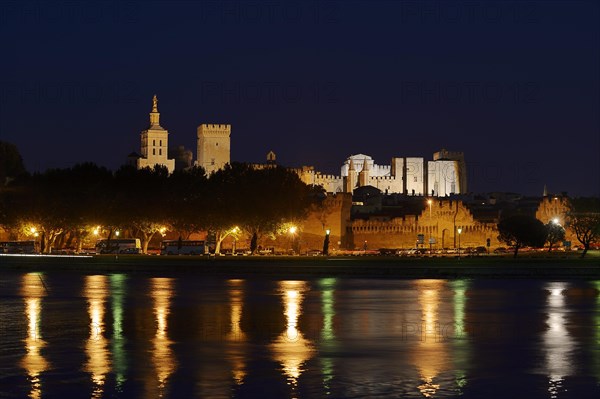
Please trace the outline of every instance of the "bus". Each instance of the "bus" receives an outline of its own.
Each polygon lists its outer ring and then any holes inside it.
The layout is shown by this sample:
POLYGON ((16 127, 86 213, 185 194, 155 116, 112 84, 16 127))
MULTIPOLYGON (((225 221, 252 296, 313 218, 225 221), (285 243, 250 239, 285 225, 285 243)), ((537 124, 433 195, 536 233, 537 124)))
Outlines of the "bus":
POLYGON ((6 241, 0 242, 0 253, 13 254, 34 254, 39 253, 39 249, 37 243, 33 240, 29 240, 25 241, 6 241))
POLYGON ((162 242, 161 249, 161 255, 200 255, 207 254, 207 247, 204 240, 166 240, 162 242))
POLYGON ((136 238, 130 238, 128 239, 113 239, 109 240, 105 239, 98 241, 96 245, 96 254, 141 254, 141 244, 140 239, 136 238))

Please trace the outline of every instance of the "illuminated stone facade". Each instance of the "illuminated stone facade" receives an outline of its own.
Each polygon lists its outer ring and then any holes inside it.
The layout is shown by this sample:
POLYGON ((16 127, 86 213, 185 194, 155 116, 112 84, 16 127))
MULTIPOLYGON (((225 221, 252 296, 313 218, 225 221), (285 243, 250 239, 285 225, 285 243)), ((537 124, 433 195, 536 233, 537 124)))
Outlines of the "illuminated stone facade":
POLYGON ((208 175, 222 168, 230 162, 230 145, 231 125, 227 124, 201 124, 197 130, 197 160, 194 165, 203 167, 208 175))
POLYGON ((461 248, 485 246, 488 238, 490 239, 492 248, 499 246, 497 227, 496 223, 483 223, 476 220, 462 201, 456 200, 439 199, 432 202, 431 209, 426 206, 420 214, 394 218, 375 218, 367 220, 353 220, 349 225, 347 235, 354 248, 363 248, 365 241, 369 249, 388 248, 413 248, 417 246, 418 235, 423 233, 424 241, 419 247, 429 248, 430 238, 433 242, 431 246, 434 249, 451 248, 457 248, 459 243, 458 229, 461 228, 460 243, 461 248))
POLYGON ((420 157, 409 157, 405 158, 397 157, 392 158, 390 165, 377 165, 370 156, 363 154, 351 155, 341 167, 341 172, 339 176, 322 174, 311 167, 304 167, 295 169, 304 183, 322 186, 328 193, 345 192, 352 193, 357 187, 372 186, 388 194, 399 193, 416 196, 430 195, 436 197, 448 196, 452 194, 466 194, 466 178, 464 158, 463 154, 459 152, 449 152, 444 150, 435 153, 433 161, 426 161, 420 157))
POLYGON ((141 136, 141 156, 136 160, 138 169, 148 167, 152 168, 156 165, 161 165, 166 167, 171 174, 175 168, 175 159, 168 159, 168 131, 161 126, 159 121, 160 115, 158 111, 158 101, 156 95, 153 98, 153 106, 150 115, 150 124, 147 130, 142 131, 141 136))

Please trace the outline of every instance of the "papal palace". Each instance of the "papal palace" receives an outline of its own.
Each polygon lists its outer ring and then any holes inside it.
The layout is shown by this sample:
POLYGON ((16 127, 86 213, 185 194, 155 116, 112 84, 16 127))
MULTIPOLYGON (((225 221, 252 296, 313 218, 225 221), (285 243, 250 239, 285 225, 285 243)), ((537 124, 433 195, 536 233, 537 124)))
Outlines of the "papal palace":
MULTIPOLYGON (((324 209, 313 213, 303 222, 299 239, 302 250, 321 247, 325 230, 330 230, 333 249, 413 248, 418 244, 435 248, 456 248, 459 228, 461 247, 484 246, 489 238, 492 249, 501 245, 497 239, 497 224, 503 210, 517 208, 535 216, 544 223, 556 218, 564 222, 567 200, 565 196, 544 194, 539 197, 525 198, 516 194, 498 193, 475 195, 468 193, 465 158, 463 153, 441 149, 429 161, 422 157, 393 157, 387 165, 376 164, 373 158, 364 154, 351 155, 342 163, 339 175, 323 174, 310 165, 292 168, 304 183, 322 186, 328 194, 324 209)), ((230 163, 231 136, 232 130, 230 124, 200 124, 197 129, 197 156, 192 165, 190 152, 181 160, 181 154, 170 150, 168 143, 169 132, 161 126, 157 97, 154 95, 148 129, 141 131, 140 153, 130 154, 129 160, 139 168, 163 165, 172 173, 176 167, 202 166, 208 175, 230 163)), ((266 164, 258 164, 254 167, 268 167, 277 163, 275 153, 269 151, 266 164)), ((278 245, 264 241, 263 246, 278 245)))

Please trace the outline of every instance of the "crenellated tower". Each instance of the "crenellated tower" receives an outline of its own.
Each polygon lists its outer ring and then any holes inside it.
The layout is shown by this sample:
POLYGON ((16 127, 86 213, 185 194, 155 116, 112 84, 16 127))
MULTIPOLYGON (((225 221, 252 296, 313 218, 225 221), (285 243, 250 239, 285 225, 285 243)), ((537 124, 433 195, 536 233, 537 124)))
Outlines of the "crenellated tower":
POLYGON ((222 168, 230 162, 230 143, 231 125, 227 124, 201 124, 197 130, 197 160, 195 164, 204 168, 208 175, 222 168))

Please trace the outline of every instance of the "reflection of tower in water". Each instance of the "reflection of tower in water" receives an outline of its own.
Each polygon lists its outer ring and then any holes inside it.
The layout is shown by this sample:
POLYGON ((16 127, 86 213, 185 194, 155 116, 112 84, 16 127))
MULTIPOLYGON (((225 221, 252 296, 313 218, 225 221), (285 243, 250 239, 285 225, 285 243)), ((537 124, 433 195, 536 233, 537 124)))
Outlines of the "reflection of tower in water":
POLYGON ((152 341, 153 346, 152 359, 152 363, 155 371, 158 391, 153 397, 162 397, 166 386, 167 380, 174 371, 176 367, 176 363, 173 356, 173 352, 171 348, 172 341, 168 339, 168 316, 170 312, 170 301, 172 294, 172 288, 173 282, 171 278, 151 278, 151 294, 153 302, 153 308, 156 325, 156 331, 152 341))
POLYGON ((303 299, 303 295, 308 289, 307 283, 302 281, 283 281, 279 283, 279 291, 283 297, 284 305, 284 314, 286 318, 286 329, 271 345, 271 350, 273 354, 273 358, 280 363, 290 385, 296 387, 299 377, 303 371, 303 364, 313 356, 314 352, 314 348, 312 342, 304 337, 298 328, 298 320, 301 313, 301 304, 303 299))
POLYGON ((88 303, 88 312, 90 321, 89 330, 89 336, 85 348, 86 354, 88 359, 85 365, 85 371, 91 374, 93 386, 92 398, 99 398, 103 396, 104 386, 106 379, 106 375, 111 371, 111 367, 107 345, 107 341, 104 335, 105 328, 104 323, 105 301, 107 294, 107 276, 95 275, 93 276, 86 276, 85 280, 84 295, 87 299, 88 303))
POLYGON ((549 294, 547 300, 547 329, 544 334, 543 339, 546 364, 546 370, 549 380, 549 384, 548 391, 551 398, 557 398, 564 382, 564 377, 572 374, 571 357, 575 344, 566 327, 566 310, 564 293, 568 288, 568 283, 562 282, 549 282, 546 288, 549 294))
POLYGON ((41 298, 46 294, 45 289, 41 281, 41 277, 36 273, 28 273, 23 275, 21 294, 24 298, 25 304, 25 313, 27 317, 28 325, 27 337, 24 340, 24 344, 26 353, 21 362, 21 366, 27 371, 31 385, 31 390, 29 396, 32 399, 37 399, 42 397, 42 387, 40 378, 40 374, 49 369, 49 365, 45 358, 41 355, 40 350, 47 344, 42 339, 40 326, 42 307, 41 298))
POLYGON ((440 294, 446 283, 444 280, 418 280, 415 282, 418 292, 418 299, 422 314, 419 344, 413 354, 413 359, 422 380, 422 384, 417 387, 424 397, 433 397, 441 386, 433 381, 434 379, 447 368, 448 356, 444 335, 443 325, 439 315, 440 294))

